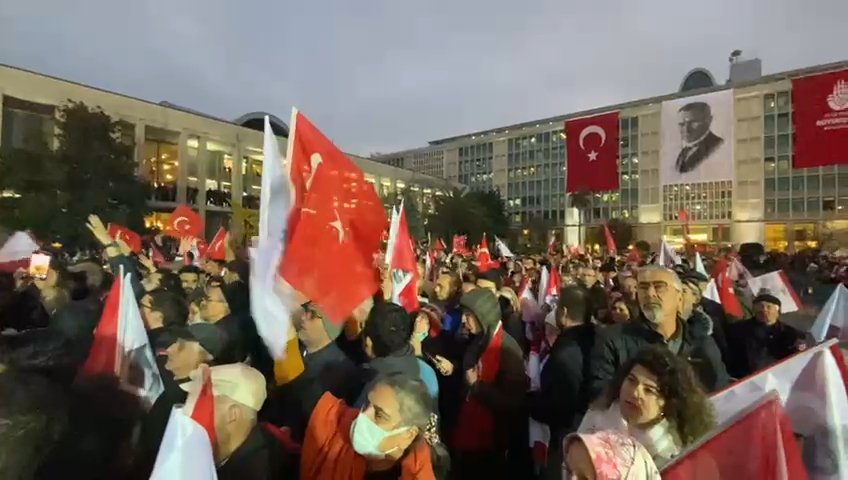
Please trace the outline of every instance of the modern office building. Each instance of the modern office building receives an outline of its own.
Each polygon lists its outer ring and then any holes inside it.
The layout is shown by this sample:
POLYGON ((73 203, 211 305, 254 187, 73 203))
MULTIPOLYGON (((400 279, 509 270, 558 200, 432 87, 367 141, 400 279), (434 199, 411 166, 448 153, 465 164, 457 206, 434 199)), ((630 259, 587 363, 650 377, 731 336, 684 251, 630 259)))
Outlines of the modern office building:
POLYGON ((384 155, 375 160, 423 171, 415 159, 424 156, 435 160, 425 167, 433 174, 440 170, 435 159, 441 158, 444 178, 466 184, 472 189, 497 190, 504 199, 513 225, 519 233, 535 223, 545 225, 551 234, 559 231, 568 244, 581 242, 610 219, 621 219, 633 224, 634 237, 657 244, 661 238, 677 243, 682 241, 683 228, 677 213, 687 210, 692 237, 698 242, 763 242, 768 249, 790 251, 810 247, 848 243, 848 164, 793 170, 792 79, 848 68, 848 61, 762 76, 760 59, 740 60, 738 51, 731 56, 729 81, 720 85, 706 69, 696 69, 688 73, 675 93, 435 140, 423 148, 384 155), (661 125, 662 105, 697 95, 717 94, 729 91, 729 144, 732 159, 726 179, 719 181, 670 184, 661 180, 661 156, 663 140, 661 125), (578 212, 572 205, 564 189, 567 170, 564 124, 567 120, 616 111, 620 114, 619 190, 592 194, 587 207, 578 212))
MULTIPOLYGON (((186 203, 197 209, 206 221, 207 236, 212 236, 220 225, 229 225, 233 214, 250 224, 248 217, 256 218, 261 183, 264 112, 252 112, 232 121, 214 117, 167 102, 156 103, 9 66, 0 65, 0 100, 2 104, 0 147, 25 147, 34 134, 41 141, 54 142, 56 108, 69 100, 82 102, 91 107, 99 107, 122 125, 123 140, 134 148, 139 174, 153 187, 150 205, 155 212, 148 218, 148 227, 161 226, 178 203, 186 203)), ((445 179, 390 166, 350 154, 387 204, 395 200, 396 194, 408 191, 426 213, 432 208, 434 197, 460 185, 445 179)), ((285 152, 289 131, 286 123, 271 114, 272 129, 278 138, 280 151, 285 152)))

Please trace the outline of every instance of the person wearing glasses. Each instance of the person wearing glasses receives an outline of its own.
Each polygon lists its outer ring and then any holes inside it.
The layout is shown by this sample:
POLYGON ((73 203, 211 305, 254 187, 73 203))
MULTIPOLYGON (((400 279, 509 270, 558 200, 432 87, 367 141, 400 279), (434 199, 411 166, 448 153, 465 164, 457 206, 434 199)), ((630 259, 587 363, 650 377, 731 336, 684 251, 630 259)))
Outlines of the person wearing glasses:
POLYGON ((683 285, 676 272, 658 265, 648 265, 639 270, 637 278, 637 297, 640 309, 639 317, 630 322, 611 326, 603 331, 592 356, 590 379, 590 398, 595 398, 604 390, 619 368, 646 346, 659 344, 664 346, 676 355, 688 361, 707 390, 711 392, 719 390, 728 384, 730 379, 718 348, 711 335, 710 325, 694 317, 688 321, 681 318, 683 303, 683 285))

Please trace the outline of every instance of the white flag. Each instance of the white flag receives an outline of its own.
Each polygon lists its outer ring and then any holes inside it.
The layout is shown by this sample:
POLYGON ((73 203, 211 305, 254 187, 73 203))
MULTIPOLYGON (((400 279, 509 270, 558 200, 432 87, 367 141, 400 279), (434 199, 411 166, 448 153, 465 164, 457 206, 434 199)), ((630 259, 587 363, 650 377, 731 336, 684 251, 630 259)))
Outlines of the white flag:
POLYGON ((500 255, 504 257, 511 258, 515 256, 504 242, 499 238, 495 235, 495 241, 496 247, 500 253, 500 255))
POLYGON ((824 306, 810 329, 810 333, 817 342, 821 342, 829 337, 833 337, 843 341, 848 339, 848 305, 848 289, 843 284, 839 284, 833 292, 824 306))
POLYGON ((699 252, 696 251, 695 256, 695 271, 707 277, 709 277, 699 252))
POLYGON ((217 480, 217 476, 213 454, 209 436, 205 429, 184 412, 182 408, 174 407, 171 412, 150 479, 151 480, 177 480, 181 479, 202 480, 217 480))
POLYGON ((0 249, 0 263, 13 262, 28 258, 39 249, 38 245, 34 242, 30 235, 24 232, 18 231, 13 234, 0 249))
POLYGON ((537 302, 540 306, 545 304, 550 277, 549 271, 547 267, 542 266, 541 271, 539 285, 537 302))
MULTIPOLYGON (((251 260, 250 283, 250 296, 251 312, 259 334, 274 359, 279 360, 285 357, 292 306, 292 296, 277 273, 280 262, 283 257, 287 223, 292 201, 288 175, 284 170, 283 160, 280 156, 276 138, 271 128, 269 119, 266 115, 264 137, 262 182, 260 195, 259 234, 256 247, 249 250, 251 260)), ((290 138, 293 138, 295 126, 292 122, 290 138)), ((294 123, 296 115, 296 110, 291 118, 294 123)))
POLYGON ((705 298, 713 301, 720 304, 722 303, 720 297, 717 285, 715 279, 711 278, 710 279, 704 291, 703 296, 705 298))
POLYGON ((834 339, 788 358, 761 372, 747 378, 718 393, 711 398, 719 425, 723 423, 771 390, 777 392, 796 433, 802 436, 803 458, 811 479, 822 480, 843 480, 848 478, 848 395, 834 351, 839 348, 834 339))
POLYGON ((670 268, 672 268, 676 265, 681 263, 680 259, 676 252, 669 246, 665 240, 662 240, 661 243, 658 263, 663 266, 670 268))
POLYGON ((115 370, 123 388, 137 395, 149 409, 164 390, 164 387, 138 306, 132 287, 131 278, 132 274, 128 273, 124 278, 121 287, 119 316, 117 325, 118 331, 116 363, 115 370))
POLYGON ((781 301, 781 313, 790 313, 800 310, 801 303, 797 295, 792 287, 783 271, 782 270, 754 277, 749 277, 747 280, 750 292, 755 296, 759 294, 761 290, 766 290, 781 301))

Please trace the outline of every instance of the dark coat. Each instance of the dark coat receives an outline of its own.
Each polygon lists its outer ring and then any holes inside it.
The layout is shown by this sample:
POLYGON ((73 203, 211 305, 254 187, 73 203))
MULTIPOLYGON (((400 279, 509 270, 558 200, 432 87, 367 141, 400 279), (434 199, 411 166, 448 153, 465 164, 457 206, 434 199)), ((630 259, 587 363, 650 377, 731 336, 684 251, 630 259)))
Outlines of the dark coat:
POLYGON ((292 469, 292 465, 282 453, 283 448, 279 441, 260 424, 257 424, 242 445, 232 453, 228 460, 217 468, 217 474, 218 480, 274 480, 282 478, 291 478, 288 474, 292 469))
MULTIPOLYGON (((647 345, 666 343, 662 335, 653 329, 644 318, 642 317, 634 321, 611 326, 605 329, 598 338, 592 356, 590 398, 595 398, 602 393, 619 368, 647 345)), ((688 361, 708 392, 718 391, 729 383, 729 377, 719 351, 709 332, 709 321, 704 313, 696 311, 688 321, 678 323, 682 331, 682 343, 678 356, 688 361)))
POLYGON ((767 367, 789 356, 798 351, 797 344, 805 339, 805 334, 779 321, 770 327, 755 319, 751 318, 743 321, 733 323, 727 328, 728 352, 728 369, 731 376, 735 378, 742 378, 767 367))
POLYGON ((703 140, 688 149, 683 148, 678 155, 675 166, 678 173, 687 173, 693 171, 719 148, 725 141, 710 131, 703 140))

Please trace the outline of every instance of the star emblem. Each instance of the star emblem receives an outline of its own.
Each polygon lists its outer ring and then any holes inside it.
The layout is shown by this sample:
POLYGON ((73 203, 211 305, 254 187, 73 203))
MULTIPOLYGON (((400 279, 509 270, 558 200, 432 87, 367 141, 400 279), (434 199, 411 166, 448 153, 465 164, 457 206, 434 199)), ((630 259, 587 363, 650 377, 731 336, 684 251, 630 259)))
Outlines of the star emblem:
POLYGON ((335 221, 329 223, 330 226, 338 230, 339 241, 340 245, 344 240, 344 226, 339 216, 338 211, 334 209, 334 212, 336 219, 335 221))
POLYGON ((593 150, 589 152, 588 157, 590 162, 596 161, 599 153, 593 150))

